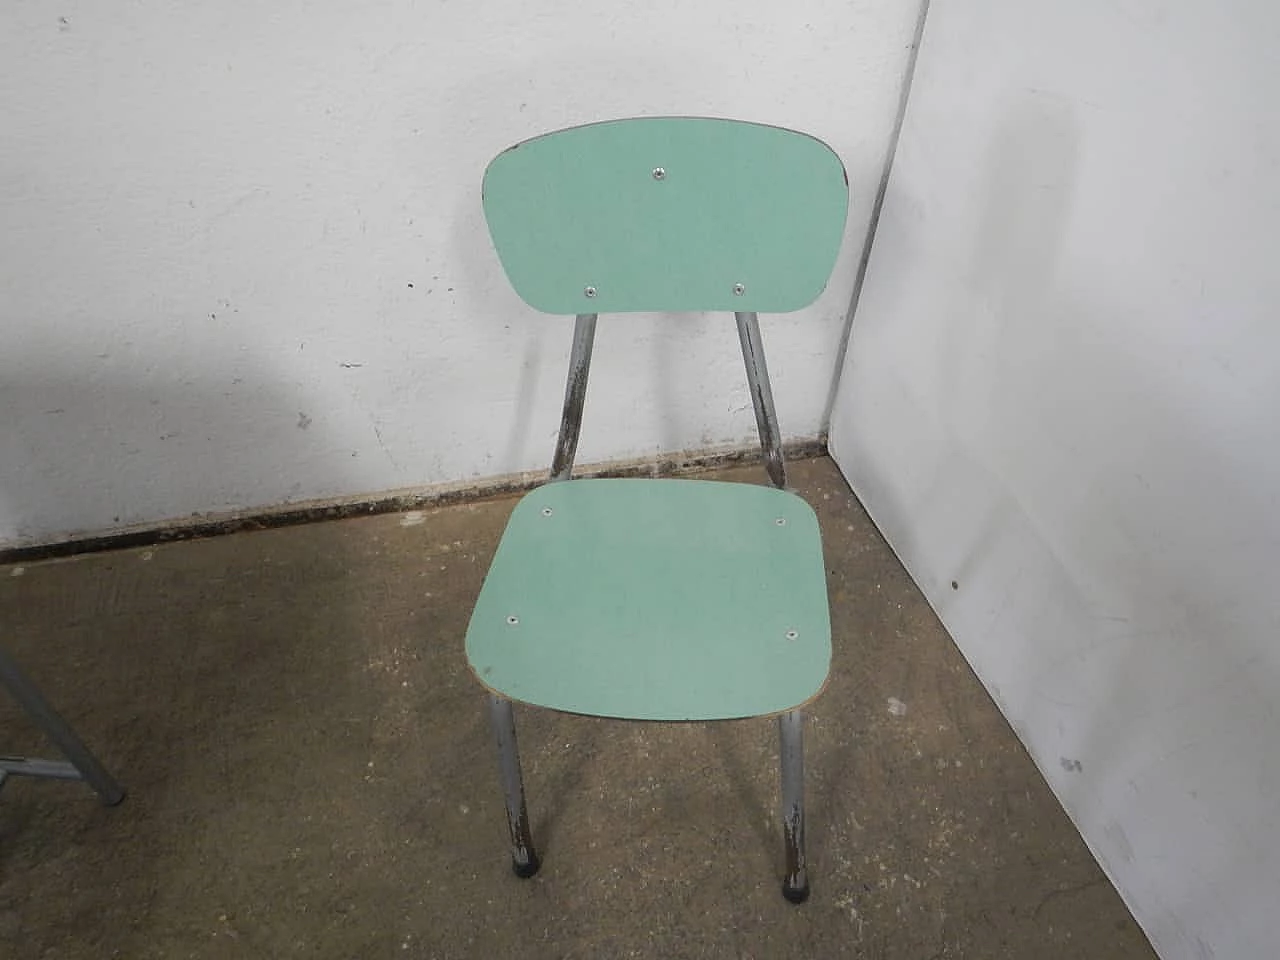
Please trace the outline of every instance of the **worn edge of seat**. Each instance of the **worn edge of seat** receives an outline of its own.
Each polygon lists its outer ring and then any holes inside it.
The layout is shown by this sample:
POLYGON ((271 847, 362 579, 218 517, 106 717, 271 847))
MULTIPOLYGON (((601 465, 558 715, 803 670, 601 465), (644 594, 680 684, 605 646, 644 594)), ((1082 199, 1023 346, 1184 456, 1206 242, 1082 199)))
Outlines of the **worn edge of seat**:
POLYGON ((796 710, 805 709, 825 693, 830 680, 831 671, 830 664, 821 684, 816 692, 796 705, 767 712, 727 716, 684 719, 672 719, 620 716, 615 714, 595 713, 585 713, 518 698, 489 685, 476 672, 468 656, 467 663, 469 671, 486 692, 513 702, 540 709, 576 716, 626 722, 680 724, 708 723, 752 719, 769 719, 783 716, 796 710))

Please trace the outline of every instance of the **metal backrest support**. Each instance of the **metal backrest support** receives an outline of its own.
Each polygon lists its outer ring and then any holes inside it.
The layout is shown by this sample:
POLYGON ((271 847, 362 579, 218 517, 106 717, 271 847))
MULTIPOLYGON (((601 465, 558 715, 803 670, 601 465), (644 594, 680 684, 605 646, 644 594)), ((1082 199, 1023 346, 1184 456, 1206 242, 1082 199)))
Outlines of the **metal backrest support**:
POLYGON ((498 255, 517 294, 537 310, 562 314, 650 311, 790 312, 808 305, 823 291, 834 264, 846 220, 848 186, 842 163, 832 149, 812 137, 782 128, 722 119, 638 118, 575 127, 525 141, 495 157, 485 173, 483 192, 485 213, 498 255))
POLYGON ((781 445, 756 312, 790 312, 809 305, 824 289, 838 254, 847 212, 848 181, 840 158, 820 140, 787 129, 732 120, 677 117, 618 120, 567 129, 525 141, 497 155, 486 170, 483 189, 484 211, 498 256, 515 291, 535 310, 577 316, 570 371, 552 479, 568 479, 577 445, 597 314, 603 312, 724 310, 735 312, 766 464, 774 485, 786 485, 781 445))

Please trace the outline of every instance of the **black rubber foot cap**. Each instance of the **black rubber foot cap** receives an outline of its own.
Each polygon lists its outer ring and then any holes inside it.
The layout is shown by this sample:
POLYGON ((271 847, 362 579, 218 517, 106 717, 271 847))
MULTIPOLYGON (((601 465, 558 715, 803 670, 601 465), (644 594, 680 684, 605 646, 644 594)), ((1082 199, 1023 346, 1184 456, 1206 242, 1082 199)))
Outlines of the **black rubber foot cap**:
POLYGON ((810 894, 810 888, 807 880, 803 886, 797 887, 791 885, 785 882, 782 886, 782 892, 785 899, 794 904, 800 904, 806 901, 810 894))
POLYGON ((514 860, 512 862, 512 869, 516 876, 522 879, 531 878, 537 873, 541 865, 540 860, 536 854, 531 854, 529 861, 525 863, 521 863, 514 860))

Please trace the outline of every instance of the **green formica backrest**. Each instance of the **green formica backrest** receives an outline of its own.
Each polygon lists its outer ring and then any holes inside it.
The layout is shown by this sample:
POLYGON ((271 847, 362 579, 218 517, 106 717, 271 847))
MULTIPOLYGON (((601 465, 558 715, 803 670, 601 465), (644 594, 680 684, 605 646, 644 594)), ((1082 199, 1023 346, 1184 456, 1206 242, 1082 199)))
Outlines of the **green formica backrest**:
POLYGON ((848 181, 840 158, 823 142, 792 130, 741 121, 682 117, 658 117, 609 121, 571 128, 524 141, 496 156, 484 176, 483 206, 497 253, 514 289, 532 307, 549 313, 568 314, 645 311, 788 312, 809 305, 824 289, 839 250, 847 214, 848 181))

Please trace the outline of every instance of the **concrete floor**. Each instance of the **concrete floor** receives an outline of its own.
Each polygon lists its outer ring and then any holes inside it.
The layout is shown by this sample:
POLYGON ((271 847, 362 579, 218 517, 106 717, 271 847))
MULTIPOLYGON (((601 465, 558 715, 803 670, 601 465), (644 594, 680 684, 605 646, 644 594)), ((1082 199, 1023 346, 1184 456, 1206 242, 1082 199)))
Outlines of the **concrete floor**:
MULTIPOLYGON (((221 537, 0 569, 0 637, 131 791, 120 808, 101 809, 83 785, 12 779, 0 796, 0 957, 483 957, 1152 958, 1150 948, 1018 742, 828 459, 794 464, 791 480, 819 512, 826 540, 836 649, 831 682, 806 719, 812 899, 798 908, 781 899, 775 725, 769 720, 707 725, 629 725, 517 708, 531 816, 544 865, 536 879, 521 882, 509 872, 502 806, 481 695, 463 660, 462 633, 512 499, 221 537)), ((0 746, 12 753, 49 753, 19 713, 0 695, 0 746)), ((722 471, 722 478, 758 481, 759 467, 722 471)))

